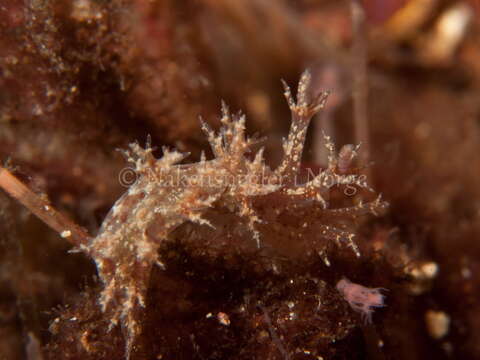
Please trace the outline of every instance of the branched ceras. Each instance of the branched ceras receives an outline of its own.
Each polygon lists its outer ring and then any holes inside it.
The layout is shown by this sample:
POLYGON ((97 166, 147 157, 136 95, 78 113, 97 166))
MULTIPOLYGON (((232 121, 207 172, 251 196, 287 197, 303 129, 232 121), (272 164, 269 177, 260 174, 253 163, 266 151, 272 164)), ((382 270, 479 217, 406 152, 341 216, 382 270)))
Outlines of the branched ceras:
POLYGON ((325 106, 328 94, 324 91, 310 100, 308 95, 311 74, 306 70, 301 76, 295 101, 287 84, 283 82, 286 98, 292 114, 292 121, 288 138, 283 142, 284 158, 276 170, 272 170, 264 163, 263 148, 253 155, 248 154, 258 140, 245 137, 245 117, 241 115, 231 115, 226 105, 222 104, 222 127, 217 134, 205 123, 201 123, 212 149, 214 158, 207 161, 204 155, 198 163, 180 164, 187 155, 164 148, 161 159, 154 159, 149 142, 145 149, 134 143, 126 153, 128 161, 132 163, 138 176, 137 180, 115 204, 104 221, 97 236, 81 244, 79 248, 95 260, 99 275, 104 285, 99 300, 101 308, 111 319, 111 327, 120 324, 126 333, 126 357, 130 355, 133 344, 140 332, 139 313, 146 305, 146 294, 152 267, 159 262, 158 256, 159 246, 178 227, 187 222, 210 227, 215 231, 215 225, 205 217, 205 213, 212 208, 228 209, 239 216, 258 247, 262 248, 262 229, 266 222, 255 206, 256 199, 264 197, 276 198, 273 211, 296 211, 298 207, 313 206, 321 218, 312 225, 323 238, 346 244, 360 257, 360 252, 354 240, 354 234, 343 227, 320 222, 322 218, 332 219, 358 216, 376 212, 388 205, 378 197, 375 201, 344 208, 330 209, 327 196, 332 186, 348 185, 370 190, 364 178, 347 174, 347 170, 358 148, 347 144, 337 155, 333 144, 328 136, 324 136, 329 155, 327 168, 308 181, 300 184, 298 177, 307 130, 312 117, 325 106))

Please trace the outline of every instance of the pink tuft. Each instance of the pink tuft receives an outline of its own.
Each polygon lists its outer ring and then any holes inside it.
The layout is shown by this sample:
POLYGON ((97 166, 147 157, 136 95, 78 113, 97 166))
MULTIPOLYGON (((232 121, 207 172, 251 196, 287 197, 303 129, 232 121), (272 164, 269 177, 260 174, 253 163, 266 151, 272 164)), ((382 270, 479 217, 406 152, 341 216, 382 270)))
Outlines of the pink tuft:
POLYGON ((341 293, 344 298, 354 310, 360 313, 364 319, 365 323, 371 323, 371 317, 375 308, 385 306, 384 301, 385 297, 380 291, 386 289, 380 288, 371 288, 365 287, 359 284, 354 283, 343 277, 336 285, 337 290, 341 293))

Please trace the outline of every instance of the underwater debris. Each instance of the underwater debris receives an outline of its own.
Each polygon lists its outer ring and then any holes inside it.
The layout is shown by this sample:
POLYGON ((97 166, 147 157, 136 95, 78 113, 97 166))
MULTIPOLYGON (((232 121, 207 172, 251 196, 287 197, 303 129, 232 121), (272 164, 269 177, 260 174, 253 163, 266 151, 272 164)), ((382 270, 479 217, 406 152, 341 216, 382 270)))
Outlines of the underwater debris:
POLYGON ((384 307, 385 296, 381 294, 381 290, 386 290, 382 288, 369 288, 359 284, 354 283, 343 277, 336 285, 337 290, 341 293, 345 300, 349 303, 350 307, 361 314, 367 324, 371 323, 372 319, 371 319, 374 309, 378 307, 384 307))

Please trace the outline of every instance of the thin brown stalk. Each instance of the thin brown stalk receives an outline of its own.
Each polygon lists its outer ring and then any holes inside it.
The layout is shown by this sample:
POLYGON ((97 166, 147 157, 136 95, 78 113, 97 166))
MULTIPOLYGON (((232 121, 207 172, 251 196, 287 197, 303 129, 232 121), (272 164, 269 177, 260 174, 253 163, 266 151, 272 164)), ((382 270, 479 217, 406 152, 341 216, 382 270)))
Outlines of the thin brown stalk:
POLYGON ((359 154, 360 166, 366 166, 370 159, 370 147, 368 117, 368 107, 367 103, 368 99, 367 51, 368 47, 367 40, 367 31, 365 17, 365 12, 360 0, 350 0, 351 7, 352 29, 353 34, 352 55, 352 70, 353 88, 352 92, 353 102, 353 116, 355 127, 355 143, 362 143, 362 149, 359 154))
POLYGON ((32 191, 9 171, 0 166, 0 187, 17 200, 39 218, 57 232, 64 238, 76 246, 89 244, 90 237, 87 232, 65 216, 54 209, 47 201, 36 194, 32 191))

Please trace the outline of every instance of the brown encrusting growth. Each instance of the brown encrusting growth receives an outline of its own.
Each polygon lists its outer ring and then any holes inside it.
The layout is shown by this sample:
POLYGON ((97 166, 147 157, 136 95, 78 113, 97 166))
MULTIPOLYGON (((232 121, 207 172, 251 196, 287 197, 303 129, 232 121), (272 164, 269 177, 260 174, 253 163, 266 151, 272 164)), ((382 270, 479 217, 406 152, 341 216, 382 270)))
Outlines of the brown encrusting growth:
MULTIPOLYGON (((97 301, 108 322, 108 333, 120 324, 125 334, 125 357, 130 358, 133 346, 141 332, 141 312, 147 305, 146 297, 152 268, 155 264, 163 266, 163 260, 158 254, 161 244, 170 238, 173 231, 186 223, 195 224, 188 237, 201 244, 203 236, 230 239, 234 247, 239 237, 255 243, 258 250, 267 245, 272 259, 282 254, 275 235, 277 226, 284 224, 282 218, 301 218, 303 231, 288 240, 300 243, 296 247, 313 249, 324 256, 324 261, 328 264, 327 249, 330 241, 335 241, 338 245, 347 244, 358 258, 360 253, 352 226, 356 218, 370 213, 377 214, 388 205, 379 197, 375 200, 346 207, 331 207, 329 194, 335 189, 356 193, 357 189, 370 189, 364 176, 347 172, 355 154, 353 145, 346 145, 338 155, 329 137, 325 135, 325 145, 329 153, 327 168, 303 181, 300 176, 300 167, 307 130, 313 116, 325 106, 328 94, 323 92, 309 99, 310 73, 307 69, 301 76, 295 101, 288 85, 284 81, 285 96, 292 114, 292 122, 289 135, 283 144, 284 158, 275 170, 271 170, 263 158, 263 148, 253 154, 252 147, 260 141, 246 136, 245 115, 232 115, 226 105, 222 103, 222 127, 217 134, 205 123, 201 124, 215 157, 208 161, 203 154, 199 163, 181 164, 187 155, 163 147, 163 157, 155 160, 149 138, 145 149, 133 142, 125 154, 135 173, 136 181, 112 208, 103 223, 96 237, 90 239, 87 233, 51 208, 46 202, 32 192, 6 169, 0 167, 0 186, 96 262, 98 274, 104 286, 97 301), (229 221, 221 220, 211 214, 226 212, 231 213, 229 221), (310 234, 311 239, 302 239, 303 233, 310 234), (205 226, 210 227, 209 233, 204 230, 205 226), (311 240, 315 244, 304 244, 311 240)), ((209 244, 213 249, 223 243, 223 239, 217 244, 209 244)), ((88 353, 96 351, 84 345, 88 353)))
MULTIPOLYGON (((311 75, 306 70, 300 79, 296 102, 285 82, 285 95, 292 113, 292 123, 289 135, 283 145, 284 157, 277 169, 271 170, 265 163, 262 149, 247 157, 257 140, 247 138, 245 132, 245 115, 232 116, 224 103, 222 107, 222 127, 218 135, 204 123, 203 127, 215 156, 211 161, 202 157, 200 162, 192 164, 179 164, 187 155, 164 148, 162 158, 154 159, 150 143, 143 149, 135 142, 125 154, 133 166, 138 179, 114 205, 104 221, 97 236, 90 241, 74 241, 79 249, 95 260, 99 276, 104 285, 99 301, 102 310, 110 320, 109 328, 122 324, 126 334, 126 357, 129 358, 135 340, 141 332, 140 311, 146 307, 146 295, 153 265, 163 262, 158 257, 159 247, 175 229, 187 222, 212 228, 209 237, 236 237, 235 232, 217 231, 217 221, 208 219, 208 213, 227 209, 238 217, 239 222, 244 224, 258 248, 262 248, 262 240, 271 241, 270 237, 261 235, 273 230, 283 217, 304 217, 302 227, 318 233, 313 248, 324 254, 328 245, 322 238, 351 247, 355 254, 360 257, 360 251, 354 240, 355 233, 351 229, 353 219, 369 213, 378 214, 387 204, 379 199, 347 207, 333 208, 329 205, 329 193, 334 188, 369 189, 365 178, 356 174, 346 174, 345 163, 338 170, 338 157, 333 143, 325 136, 326 146, 329 151, 328 168, 302 183, 299 174, 305 138, 310 120, 325 104, 328 94, 321 93, 310 100, 307 95, 311 75)), ((43 219, 47 219, 32 204, 33 211, 43 219)), ((62 228, 61 235, 69 231, 69 236, 76 237, 76 233, 62 228)), ((10 191, 15 197, 28 204, 24 197, 10 191)), ((0 186, 6 188, 11 182, 0 182, 0 186)), ((266 243, 275 249, 275 241, 266 243)), ((303 241, 299 232, 299 238, 290 241, 303 241)), ((41 210, 46 205, 39 203, 41 210)))

